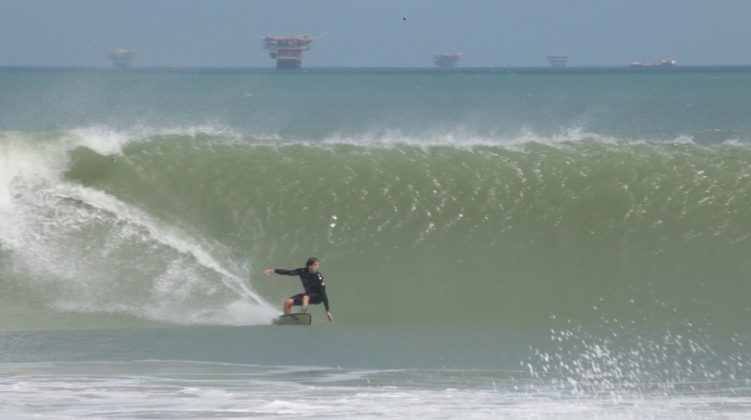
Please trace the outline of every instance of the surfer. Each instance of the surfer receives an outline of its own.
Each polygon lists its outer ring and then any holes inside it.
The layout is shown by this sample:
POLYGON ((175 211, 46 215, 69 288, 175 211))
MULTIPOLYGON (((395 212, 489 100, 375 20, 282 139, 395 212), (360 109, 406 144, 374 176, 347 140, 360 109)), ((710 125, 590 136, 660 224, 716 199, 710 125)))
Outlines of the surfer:
POLYGON ((329 321, 333 322, 333 317, 330 311, 328 299, 325 288, 324 277, 319 271, 320 263, 316 257, 310 257, 306 262, 305 267, 291 270, 276 268, 269 268, 264 271, 266 275, 270 275, 274 273, 284 275, 299 276, 301 280, 305 292, 290 297, 283 302, 283 310, 285 315, 291 314, 291 306, 302 306, 302 312, 307 312, 308 304, 318 304, 323 303, 326 311, 326 315, 329 321))

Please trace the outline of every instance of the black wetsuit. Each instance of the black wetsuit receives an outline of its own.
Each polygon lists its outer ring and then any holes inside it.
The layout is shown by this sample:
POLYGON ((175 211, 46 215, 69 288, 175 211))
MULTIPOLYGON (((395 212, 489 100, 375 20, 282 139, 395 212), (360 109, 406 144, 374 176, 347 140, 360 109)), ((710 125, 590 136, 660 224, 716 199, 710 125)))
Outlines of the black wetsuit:
POLYGON ((305 292, 292 296, 293 304, 298 306, 302 304, 303 295, 309 295, 309 304, 318 304, 323 303, 327 313, 330 309, 323 276, 320 272, 311 272, 306 268, 299 268, 292 270, 281 269, 277 268, 274 272, 281 275, 296 275, 300 277, 305 292))

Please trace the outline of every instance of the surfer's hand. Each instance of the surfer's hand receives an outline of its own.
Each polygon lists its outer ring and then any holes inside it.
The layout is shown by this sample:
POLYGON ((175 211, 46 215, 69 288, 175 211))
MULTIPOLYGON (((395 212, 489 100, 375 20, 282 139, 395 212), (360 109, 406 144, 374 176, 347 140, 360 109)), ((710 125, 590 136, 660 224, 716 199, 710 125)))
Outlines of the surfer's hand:
POLYGON ((274 273, 275 270, 273 268, 269 268, 265 270, 264 269, 264 273, 267 275, 270 275, 274 273))
POLYGON ((334 320, 332 315, 330 311, 329 313, 327 310, 326 315, 327 317, 330 322, 333 322, 334 320))

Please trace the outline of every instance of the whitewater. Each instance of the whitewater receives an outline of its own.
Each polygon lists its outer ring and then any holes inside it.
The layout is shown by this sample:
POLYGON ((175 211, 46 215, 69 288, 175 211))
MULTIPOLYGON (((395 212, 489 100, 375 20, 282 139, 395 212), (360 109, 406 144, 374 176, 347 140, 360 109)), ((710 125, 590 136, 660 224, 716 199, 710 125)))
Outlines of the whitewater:
POLYGON ((719 68, 670 72, 588 71, 312 71, 282 75, 264 71, 0 70, 0 221, 0 411, 7 417, 80 418, 333 417, 384 418, 748 418, 751 412, 750 335, 751 167, 750 72, 719 68), (297 268, 310 256, 320 257, 336 323, 328 324, 321 308, 311 307, 314 322, 311 328, 270 327, 285 298, 300 291, 299 279, 263 276, 267 267, 297 268))

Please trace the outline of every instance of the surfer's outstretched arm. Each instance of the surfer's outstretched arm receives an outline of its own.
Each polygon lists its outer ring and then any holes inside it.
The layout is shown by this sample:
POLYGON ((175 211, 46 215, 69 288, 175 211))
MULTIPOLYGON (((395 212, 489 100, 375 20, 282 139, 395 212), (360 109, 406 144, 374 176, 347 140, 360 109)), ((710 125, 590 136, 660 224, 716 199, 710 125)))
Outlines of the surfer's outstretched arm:
POLYGON ((284 269, 276 268, 269 268, 263 271, 267 275, 276 274, 285 275, 289 275, 293 276, 296 275, 300 275, 301 269, 288 270, 284 269))

